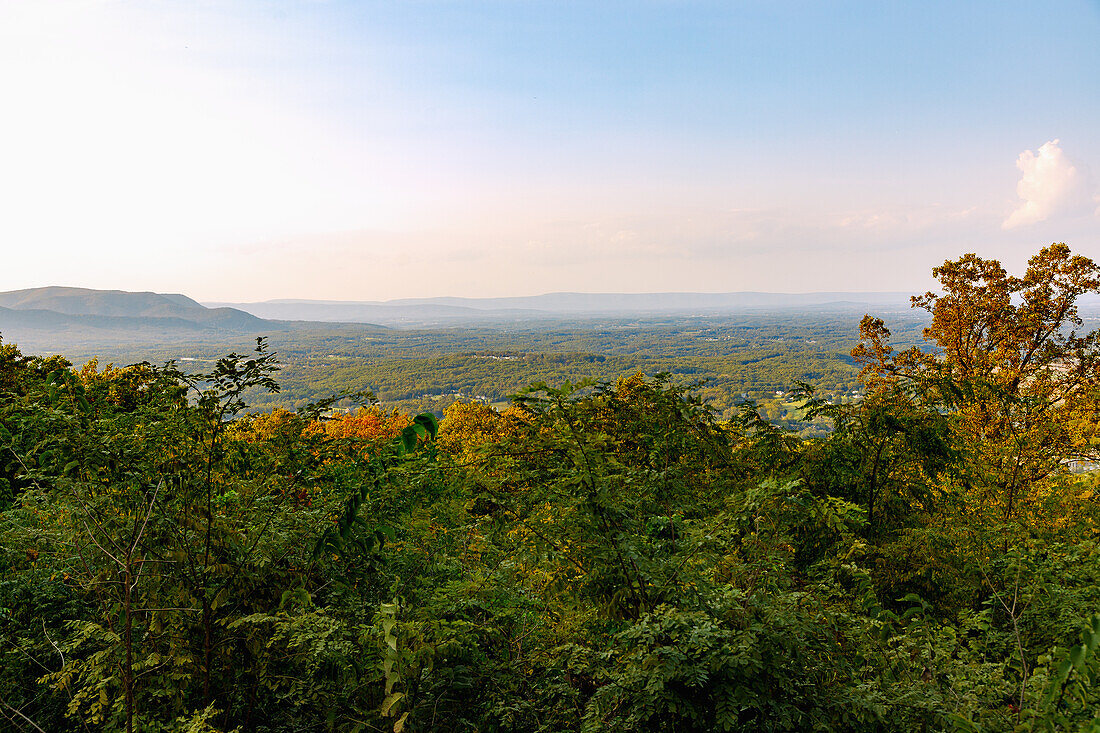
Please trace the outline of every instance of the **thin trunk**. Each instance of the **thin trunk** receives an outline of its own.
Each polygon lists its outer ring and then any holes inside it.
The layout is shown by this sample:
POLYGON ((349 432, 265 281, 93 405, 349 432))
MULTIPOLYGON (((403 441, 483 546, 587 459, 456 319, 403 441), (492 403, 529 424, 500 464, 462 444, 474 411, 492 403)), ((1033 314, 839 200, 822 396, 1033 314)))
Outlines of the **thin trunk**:
POLYGON ((132 576, 129 558, 127 558, 124 576, 124 628, 125 662, 123 678, 126 714, 126 733, 133 733, 134 702, 133 689, 132 646, 132 609, 131 596, 132 576))
POLYGON ((203 601, 203 630, 204 634, 203 651, 203 694, 204 704, 208 706, 212 702, 210 686, 211 653, 212 647, 211 629, 212 621, 212 615, 209 599, 204 596, 203 601))
POLYGON ((881 456, 886 443, 882 443, 877 447, 870 477, 870 483, 868 491, 868 530, 872 538, 875 534, 875 517, 874 512, 878 489, 878 474, 881 456))
POLYGON ((212 428, 210 452, 208 458, 206 481, 206 529, 203 556, 203 630, 204 636, 203 659, 203 697, 205 705, 209 706, 212 701, 210 688, 212 635, 212 610, 207 588, 207 574, 210 568, 213 510, 213 473, 217 450, 219 431, 224 414, 224 407, 218 413, 212 428))
POLYGON ((242 728, 246 733, 254 729, 253 720, 252 720, 257 698, 258 676, 253 675, 251 684, 249 686, 247 698, 247 704, 243 722, 242 728))

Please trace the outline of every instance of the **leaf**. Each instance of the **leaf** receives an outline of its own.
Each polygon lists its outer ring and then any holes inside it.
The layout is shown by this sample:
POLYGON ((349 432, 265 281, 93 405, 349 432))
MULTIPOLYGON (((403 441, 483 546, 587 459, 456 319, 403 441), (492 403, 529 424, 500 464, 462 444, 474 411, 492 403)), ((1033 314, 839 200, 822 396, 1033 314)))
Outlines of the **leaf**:
POLYGON ((404 693, 399 692, 393 693, 386 697, 382 705, 380 711, 383 717, 388 717, 393 707, 404 697, 404 693))
POLYGON ((1080 644, 1070 648, 1069 659, 1074 668, 1080 668, 1084 661, 1086 654, 1086 650, 1085 646, 1080 644))
POLYGON ((404 712, 395 722, 393 727, 394 733, 401 733, 404 727, 406 720, 409 715, 409 712, 404 712))
MULTIPOLYGON (((223 604, 229 595, 229 589, 224 587, 217 592, 211 603, 211 610, 215 610, 223 604)), ((293 591, 288 591, 284 593, 280 603, 280 608, 286 600, 286 594, 293 591)))

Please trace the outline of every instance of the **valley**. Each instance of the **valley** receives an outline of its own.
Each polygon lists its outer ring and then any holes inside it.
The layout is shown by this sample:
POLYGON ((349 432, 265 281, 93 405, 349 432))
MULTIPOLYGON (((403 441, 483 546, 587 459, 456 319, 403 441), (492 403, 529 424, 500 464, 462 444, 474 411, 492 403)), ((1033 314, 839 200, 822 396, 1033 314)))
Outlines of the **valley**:
MULTIPOLYGON (((894 329, 899 346, 920 343, 924 321, 892 294, 823 294, 815 300, 770 294, 728 294, 723 302, 705 294, 639 297, 575 296, 572 309, 567 293, 550 302, 559 311, 537 311, 538 318, 514 318, 488 298, 481 309, 464 306, 463 321, 441 325, 436 313, 417 316, 408 308, 455 307, 448 303, 362 306, 399 309, 395 318, 410 325, 266 319, 231 306, 207 308, 183 296, 53 289, 40 293, 0 294, 0 303, 22 307, 0 311, 0 336, 28 351, 60 354, 77 366, 96 358, 101 365, 176 361, 184 371, 203 370, 228 351, 247 352, 261 335, 281 362, 279 394, 250 394, 252 409, 297 408, 341 392, 370 390, 385 409, 415 414, 429 411, 439 416, 455 401, 480 401, 501 407, 531 383, 613 379, 638 373, 670 373, 679 383, 695 385, 721 419, 730 419, 745 400, 755 400, 770 419, 786 427, 817 432, 798 421, 797 405, 784 396, 798 382, 810 383, 824 397, 841 403, 858 397, 857 371, 848 353, 858 338, 858 320, 878 302, 894 329), (623 310, 628 307, 655 307, 663 302, 671 311, 623 310), (28 314, 47 325, 28 325, 28 314)), ((315 314, 326 305, 305 303, 285 315, 315 314)), ((351 315, 352 306, 344 304, 337 315, 351 315)), ((504 305, 532 305, 521 298, 504 305)))

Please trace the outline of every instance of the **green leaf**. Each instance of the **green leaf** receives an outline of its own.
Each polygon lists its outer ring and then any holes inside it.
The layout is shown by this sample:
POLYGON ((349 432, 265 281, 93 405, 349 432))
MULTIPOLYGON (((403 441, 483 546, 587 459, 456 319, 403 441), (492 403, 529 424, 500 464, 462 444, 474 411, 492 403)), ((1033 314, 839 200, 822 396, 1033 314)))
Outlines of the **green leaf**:
POLYGON ((381 707, 380 713, 385 717, 388 717, 394 706, 404 697, 404 693, 399 692, 393 693, 386 697, 381 707))
POLYGON ((1076 645, 1070 649, 1069 658, 1073 667, 1076 668, 1080 668, 1084 661, 1086 656, 1086 649, 1084 645, 1076 645))

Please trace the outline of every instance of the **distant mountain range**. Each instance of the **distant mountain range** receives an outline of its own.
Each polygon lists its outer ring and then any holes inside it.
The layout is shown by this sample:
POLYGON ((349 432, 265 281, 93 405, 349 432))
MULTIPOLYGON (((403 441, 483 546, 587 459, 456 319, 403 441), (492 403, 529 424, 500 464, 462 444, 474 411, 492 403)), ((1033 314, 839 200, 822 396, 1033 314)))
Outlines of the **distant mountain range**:
MULTIPOLYGON (((200 303, 184 295, 61 287, 46 287, 0 293, 0 335, 7 341, 53 348, 76 343, 189 341, 311 329, 334 323, 391 328, 426 328, 484 324, 512 324, 538 320, 674 315, 717 315, 725 313, 791 310, 852 313, 908 311, 909 294, 897 292, 830 292, 789 294, 756 292, 623 294, 577 293, 553 293, 535 296, 500 298, 460 298, 448 297, 376 301, 273 300, 255 303, 200 303)), ((1093 295, 1081 299, 1082 314, 1100 315, 1100 297, 1093 295)))
POLYGON ((156 341, 226 334, 260 333, 271 329, 272 324, 256 316, 238 309, 225 307, 209 308, 183 295, 60 287, 46 287, 0 293, 0 333, 6 341, 40 341, 45 337, 85 342, 111 339, 156 341))
POLYGON ((853 310, 871 306, 908 308, 909 293, 877 292, 855 293, 831 292, 790 294, 754 292, 618 294, 608 293, 567 293, 563 292, 532 296, 495 298, 470 298, 446 297, 376 301, 274 300, 259 302, 231 303, 206 303, 211 306, 233 307, 263 318, 333 322, 364 322, 397 325, 426 321, 499 320, 588 316, 621 316, 633 314, 690 313, 710 314, 735 311, 791 308, 853 310))
POLYGON ((448 297, 376 301, 274 300, 256 303, 200 303, 184 295, 52 286, 0 293, 0 335, 5 341, 51 349, 75 344, 195 341, 315 328, 321 324, 339 323, 404 328, 451 327, 478 324, 512 324, 538 320, 695 314, 709 315, 727 312, 779 309, 865 311, 907 307, 907 293, 836 293, 781 294, 756 292, 623 294, 555 293, 524 297, 494 298, 464 298, 448 297))

